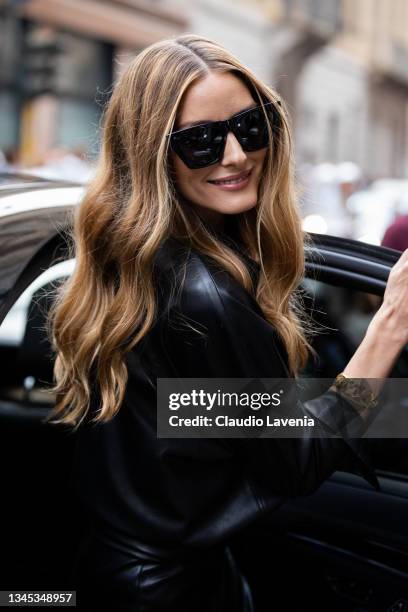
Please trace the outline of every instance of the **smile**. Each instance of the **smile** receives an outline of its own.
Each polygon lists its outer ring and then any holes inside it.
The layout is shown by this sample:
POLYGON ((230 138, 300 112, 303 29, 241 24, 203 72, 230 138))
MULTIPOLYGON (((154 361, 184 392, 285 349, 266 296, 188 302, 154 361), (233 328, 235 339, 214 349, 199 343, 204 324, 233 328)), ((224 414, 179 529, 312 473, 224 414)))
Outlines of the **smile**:
POLYGON ((248 183, 250 175, 253 170, 242 172, 239 174, 229 178, 213 180, 209 180, 208 182, 214 185, 221 187, 229 187, 227 186, 233 187, 240 188, 244 186, 248 183))

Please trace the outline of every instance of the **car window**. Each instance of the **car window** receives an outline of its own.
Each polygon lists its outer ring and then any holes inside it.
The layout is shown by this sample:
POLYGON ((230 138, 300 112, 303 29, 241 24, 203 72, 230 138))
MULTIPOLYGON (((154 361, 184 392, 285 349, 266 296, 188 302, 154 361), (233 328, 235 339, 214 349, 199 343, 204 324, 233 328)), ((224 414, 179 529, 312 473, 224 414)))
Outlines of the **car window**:
MULTIPOLYGON (((321 331, 310 342, 319 355, 316 363, 311 357, 301 373, 302 377, 333 379, 347 364, 363 339, 370 322, 381 303, 379 296, 346 288, 332 286, 322 282, 306 278, 302 285, 305 292, 305 304, 321 331)), ((374 467, 378 470, 408 475, 408 439, 398 438, 367 438, 367 445, 374 467)), ((390 378, 408 378, 408 350, 405 346, 389 375, 390 378)), ((406 409, 408 398, 401 397, 401 410, 406 409)))
POLYGON ((72 259, 67 261, 61 262, 43 272, 23 293, 6 316, 0 328, 0 345, 8 345, 17 346, 21 344, 27 322, 27 312, 31 301, 35 292, 49 283, 60 279, 70 275, 74 269, 75 261, 76 260, 72 259))
POLYGON ((58 285, 71 275, 75 265, 75 260, 71 259, 57 264, 44 271, 35 280, 23 293, 8 313, 0 327, 0 356, 3 367, 0 373, 0 399, 4 406, 6 402, 10 409, 16 404, 15 408, 22 409, 53 404, 54 398, 46 389, 53 381, 53 362, 49 342, 44 328, 46 319, 46 315, 52 302, 53 294, 58 285))

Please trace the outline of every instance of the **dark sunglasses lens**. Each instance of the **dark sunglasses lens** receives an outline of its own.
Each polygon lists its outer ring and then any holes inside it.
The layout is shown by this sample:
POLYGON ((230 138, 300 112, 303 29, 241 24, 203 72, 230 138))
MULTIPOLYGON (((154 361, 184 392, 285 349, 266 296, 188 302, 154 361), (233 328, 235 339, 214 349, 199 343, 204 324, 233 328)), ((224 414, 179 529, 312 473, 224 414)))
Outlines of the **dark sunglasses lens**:
MULTIPOLYGON (((253 151, 265 148, 268 144, 268 135, 267 122, 262 108, 256 108, 244 113, 236 118, 234 128, 235 126, 235 133, 238 138, 243 149, 247 151, 253 151)), ((269 107, 265 108, 268 118, 270 117, 270 111, 267 110, 269 107)))
POLYGON ((220 158, 224 142, 224 136, 222 130, 219 126, 213 125, 199 126, 184 130, 179 133, 172 136, 172 141, 173 147, 187 166, 192 169, 204 167, 216 163, 220 158))

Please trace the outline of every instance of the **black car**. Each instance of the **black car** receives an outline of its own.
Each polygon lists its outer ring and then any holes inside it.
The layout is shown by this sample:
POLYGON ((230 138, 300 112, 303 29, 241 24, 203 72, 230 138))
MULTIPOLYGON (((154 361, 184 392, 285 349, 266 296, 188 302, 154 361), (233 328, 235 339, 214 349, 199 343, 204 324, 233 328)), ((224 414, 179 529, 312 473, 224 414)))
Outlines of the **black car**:
MULTIPOLYGON (((46 389, 53 380, 52 357, 44 326, 53 288, 71 273, 76 262, 71 258, 65 230, 72 224, 72 214, 83 193, 84 186, 8 175, 0 178, 0 446, 1 459, 0 590, 66 590, 75 588, 71 581, 70 572, 82 534, 86 528, 81 509, 72 497, 70 486, 70 469, 76 434, 55 425, 44 424, 43 419, 55 399, 46 389)), ((289 501, 262 522, 250 527, 231 543, 235 554, 252 585, 259 611, 286 610, 293 612, 316 610, 359 612, 408 610, 408 440, 382 438, 369 440, 371 456, 381 487, 378 492, 359 476, 337 472, 312 495, 289 501)), ((380 303, 390 269, 400 256, 400 252, 347 239, 313 234, 314 246, 307 251, 307 275, 302 284, 306 306, 323 331, 312 340, 320 359, 308 363, 301 376, 332 379, 343 369, 362 340, 369 323, 380 303)), ((404 349, 391 375, 394 379, 408 377, 408 354, 404 349)))

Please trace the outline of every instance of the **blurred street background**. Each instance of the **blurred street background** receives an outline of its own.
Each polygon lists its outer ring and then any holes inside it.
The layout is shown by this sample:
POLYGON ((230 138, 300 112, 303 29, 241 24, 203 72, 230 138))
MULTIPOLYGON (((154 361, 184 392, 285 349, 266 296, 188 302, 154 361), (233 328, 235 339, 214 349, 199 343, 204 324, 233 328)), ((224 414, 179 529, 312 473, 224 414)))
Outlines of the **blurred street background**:
POLYGON ((99 146, 99 126, 101 114, 114 82, 128 61, 150 43, 185 32, 201 34, 217 40, 235 54, 267 83, 277 89, 287 103, 293 122, 297 180, 305 230, 355 238, 400 249, 408 247, 408 2, 404 0, 0 0, 0 170, 18 170, 53 178, 86 181, 91 177, 99 146))

